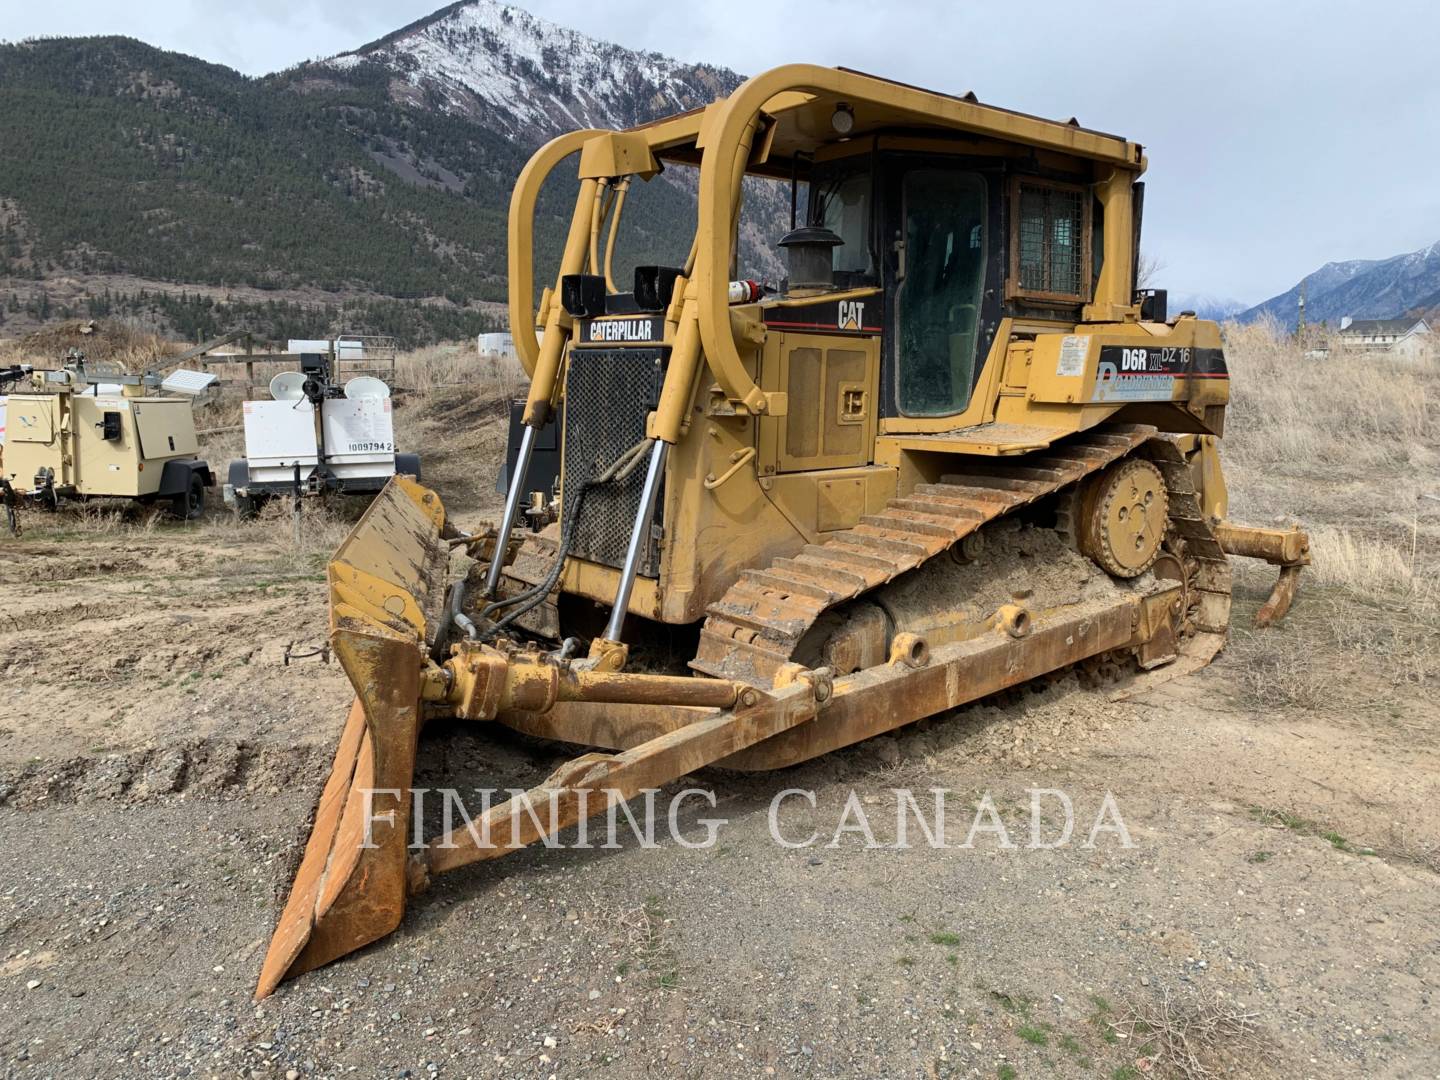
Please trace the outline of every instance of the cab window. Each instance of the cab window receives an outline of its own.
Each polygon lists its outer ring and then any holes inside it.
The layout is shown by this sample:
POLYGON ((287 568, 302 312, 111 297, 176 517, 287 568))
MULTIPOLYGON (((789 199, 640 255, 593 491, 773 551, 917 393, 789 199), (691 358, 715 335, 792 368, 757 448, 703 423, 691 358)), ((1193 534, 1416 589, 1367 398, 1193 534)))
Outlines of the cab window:
POLYGON ((871 206, 871 175, 868 167, 860 169, 853 168, 816 177, 811 222, 831 230, 844 242, 832 249, 833 267, 838 285, 872 282, 874 269, 869 240, 869 230, 871 206))

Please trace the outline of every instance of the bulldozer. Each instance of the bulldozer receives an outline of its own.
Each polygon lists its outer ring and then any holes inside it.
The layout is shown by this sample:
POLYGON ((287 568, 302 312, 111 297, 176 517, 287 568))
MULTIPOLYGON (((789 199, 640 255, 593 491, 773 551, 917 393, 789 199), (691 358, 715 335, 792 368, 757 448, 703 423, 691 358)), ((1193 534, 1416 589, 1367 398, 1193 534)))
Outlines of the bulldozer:
POLYGON ((1284 615, 1310 552, 1305 532, 1232 523, 1219 454, 1230 387, 1219 327, 1186 311, 1169 318, 1164 292, 1136 288, 1146 156, 1126 139, 852 71, 793 64, 751 78, 715 104, 627 130, 575 130, 540 147, 517 178, 508 215, 509 324, 530 385, 511 450, 500 522, 465 533, 448 519, 438 493, 396 476, 361 518, 329 564, 331 643, 356 692, 306 847, 261 971, 257 994, 388 935, 435 876, 521 848, 698 769, 778 770, 1077 665, 1144 683, 1198 670, 1224 645, 1231 613, 1231 555, 1263 560, 1281 568, 1257 623, 1284 615), (412 841, 411 784, 421 726, 436 716, 498 725, 583 749, 541 784, 422 844, 412 841), (683 263, 634 266, 633 281, 614 281, 628 189, 668 167, 698 171, 697 227, 683 263), (788 276, 773 289, 735 275, 744 194, 765 180, 789 189, 788 276), (578 161, 578 188, 557 271, 536 295, 534 242, 538 192, 563 163, 578 161))

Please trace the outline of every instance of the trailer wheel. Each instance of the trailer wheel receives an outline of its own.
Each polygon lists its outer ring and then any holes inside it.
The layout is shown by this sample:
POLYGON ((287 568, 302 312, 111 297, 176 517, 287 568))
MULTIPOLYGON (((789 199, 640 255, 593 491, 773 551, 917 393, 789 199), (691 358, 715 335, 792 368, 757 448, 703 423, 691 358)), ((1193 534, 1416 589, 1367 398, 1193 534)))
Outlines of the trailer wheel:
POLYGON ((263 501, 263 496, 241 495, 236 494, 234 503, 237 519, 242 522, 251 521, 258 517, 263 501))
POLYGON ((203 515, 205 503, 204 482, 202 476, 192 472, 186 493, 172 497, 171 515, 178 520, 197 520, 203 515))

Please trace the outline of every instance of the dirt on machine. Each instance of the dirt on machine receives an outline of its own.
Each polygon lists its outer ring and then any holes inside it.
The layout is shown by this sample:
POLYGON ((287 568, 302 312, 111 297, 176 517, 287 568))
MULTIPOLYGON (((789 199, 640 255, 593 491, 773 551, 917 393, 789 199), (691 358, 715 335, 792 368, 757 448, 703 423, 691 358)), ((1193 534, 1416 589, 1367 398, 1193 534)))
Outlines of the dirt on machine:
POLYGON ((1136 289, 1146 158, 1128 139, 838 69, 789 65, 755 77, 712 106, 625 131, 574 131, 540 148, 518 178, 509 213, 510 328, 531 385, 510 449, 506 506, 498 526, 463 530, 447 519, 439 494, 397 476, 369 508, 329 565, 332 644, 356 691, 299 871, 265 960, 256 995, 390 933, 435 875, 510 852, 704 766, 751 771, 784 768, 1076 664, 1152 682, 1199 669, 1224 645, 1231 616, 1231 556, 1263 559, 1281 570, 1260 622, 1283 616, 1309 553, 1304 532, 1232 523, 1220 459, 1230 384, 1218 326, 1185 313, 1170 318, 1164 292, 1136 289), (436 716, 492 723, 586 749, 537 787, 420 846, 412 846, 409 791, 420 729, 436 716), (687 255, 675 265, 640 265, 618 282, 628 193, 666 167, 698 171, 698 224, 687 255), (737 225, 747 176, 789 186, 788 278, 775 288, 736 278, 737 225), (578 156, 578 191, 559 270, 534 304, 533 220, 542 183, 578 156))

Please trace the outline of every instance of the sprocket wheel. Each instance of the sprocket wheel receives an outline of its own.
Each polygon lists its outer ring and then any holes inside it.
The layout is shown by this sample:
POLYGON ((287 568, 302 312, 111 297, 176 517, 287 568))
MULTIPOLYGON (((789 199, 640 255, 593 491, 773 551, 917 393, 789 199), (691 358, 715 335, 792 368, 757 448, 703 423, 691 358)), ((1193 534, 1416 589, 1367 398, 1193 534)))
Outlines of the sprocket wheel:
POLYGON ((1078 549, 1114 577, 1125 579, 1138 577, 1153 565, 1160 552, 1168 522, 1168 497, 1164 477, 1156 466, 1146 459, 1131 457, 1116 463, 1094 477, 1082 491, 1076 525, 1076 538, 1078 549))

